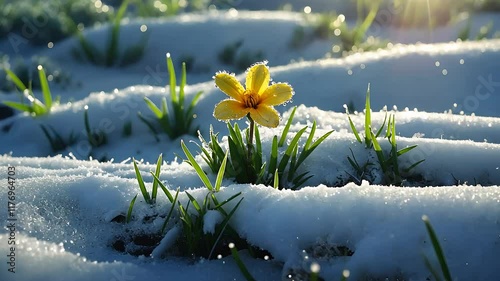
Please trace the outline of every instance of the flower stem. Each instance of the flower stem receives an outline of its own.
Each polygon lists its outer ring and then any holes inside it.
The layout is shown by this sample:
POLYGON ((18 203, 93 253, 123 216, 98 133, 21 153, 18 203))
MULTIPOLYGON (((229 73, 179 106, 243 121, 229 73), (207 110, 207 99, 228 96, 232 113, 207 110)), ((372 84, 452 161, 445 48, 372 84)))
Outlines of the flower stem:
POLYGON ((251 162, 252 156, 253 144, 254 128, 255 124, 253 119, 251 118, 249 114, 248 113, 247 117, 250 123, 249 126, 249 136, 247 144, 248 156, 248 158, 251 162))

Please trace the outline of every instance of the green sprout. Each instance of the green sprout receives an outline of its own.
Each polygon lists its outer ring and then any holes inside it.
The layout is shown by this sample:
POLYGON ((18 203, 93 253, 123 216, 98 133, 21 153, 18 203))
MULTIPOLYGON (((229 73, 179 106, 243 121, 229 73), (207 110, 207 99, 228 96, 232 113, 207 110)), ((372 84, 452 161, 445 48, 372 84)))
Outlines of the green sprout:
MULTIPOLYGON (((390 184, 401 185, 403 181, 402 173, 408 173, 414 168, 426 159, 419 160, 408 167, 403 169, 400 169, 398 160, 400 156, 409 152, 418 146, 414 145, 398 150, 396 138, 396 126, 395 115, 391 115, 387 120, 387 112, 382 125, 375 134, 372 130, 370 96, 370 84, 368 86, 365 103, 365 122, 364 126, 365 130, 365 134, 364 141, 366 148, 373 148, 377 156, 378 161, 384 175, 384 179, 385 183, 390 184), (387 121, 387 128, 385 136, 388 140, 391 146, 391 151, 387 156, 382 149, 378 140, 377 139, 385 127, 387 121)), ((355 170, 358 177, 358 182, 362 178, 365 173, 368 166, 372 165, 372 163, 368 162, 361 166, 357 161, 351 149, 352 158, 348 156, 348 161, 355 170)), ((363 143, 359 133, 356 128, 346 107, 349 124, 354 134, 356 139, 359 143, 363 143)))
MULTIPOLYGON (((144 51, 148 40, 147 33, 144 33, 144 37, 136 44, 129 47, 124 50, 123 54, 120 59, 119 44, 119 39, 121 24, 121 22, 125 15, 131 0, 123 0, 115 15, 110 19, 111 23, 111 29, 110 36, 104 51, 99 50, 99 49, 85 38, 82 32, 83 28, 72 23, 74 31, 76 29, 76 35, 79 41, 80 47, 86 60, 95 65, 102 65, 107 67, 111 67, 119 63, 120 66, 124 66, 132 64, 140 60, 144 54, 144 51)), ((75 49, 73 52, 76 57, 82 57, 79 51, 75 49)))
POLYGON ((436 234, 427 215, 423 215, 422 218, 426 227, 426 229, 431 240, 433 248, 438 259, 440 266, 442 274, 439 274, 437 270, 432 266, 428 258, 424 255, 424 260, 426 265, 433 275, 436 281, 452 281, 451 273, 450 273, 445 256, 436 234))
POLYGON ((56 153, 65 149, 70 146, 76 142, 76 137, 72 132, 70 135, 67 139, 64 139, 53 127, 49 126, 50 125, 45 126, 41 124, 40 126, 45 136, 49 142, 53 153, 56 153))
MULTIPOLYGON (((182 65, 182 74, 178 92, 174 65, 169 53, 167 53, 166 58, 167 66, 170 78, 170 94, 173 113, 169 112, 167 103, 167 99, 163 97, 160 107, 156 106, 149 98, 145 97, 144 100, 154 115, 155 119, 163 131, 168 135, 170 139, 175 139, 182 135, 189 134, 194 135, 195 131, 192 127, 194 119, 194 110, 202 93, 201 91, 197 92, 187 107, 186 108, 185 101, 186 71, 186 66, 184 62, 182 65)), ((158 141, 157 130, 151 120, 145 117, 139 112, 138 115, 141 121, 143 121, 152 131, 158 141)))
POLYGON ((107 136, 103 131, 99 130, 93 130, 90 128, 90 124, 88 114, 88 107, 89 106, 85 105, 84 110, 84 125, 87 136, 87 138, 89 142, 92 147, 98 147, 103 145, 107 143, 107 136))
POLYGON ((36 98, 31 88, 31 84, 28 88, 24 84, 15 73, 8 69, 4 69, 8 76, 28 100, 30 104, 21 103, 9 101, 4 101, 3 103, 11 108, 26 112, 36 117, 48 114, 50 112, 53 105, 59 103, 58 99, 53 101, 52 95, 50 90, 45 72, 42 66, 40 64, 38 67, 38 71, 41 87, 43 98, 43 102, 36 98))
MULTIPOLYGON (((133 159, 133 163, 137 181, 142 195, 144 200, 147 204, 152 205, 156 203, 156 201, 158 190, 158 185, 162 189, 171 203, 175 202, 171 194, 165 186, 159 180, 161 170, 161 166, 163 161, 162 154, 160 154, 157 161, 156 166, 155 172, 152 174, 155 179, 152 186, 151 195, 147 190, 142 176, 140 172, 135 159, 133 159)), ((127 222, 130 222, 132 212, 135 202, 137 198, 138 194, 131 200, 127 214, 127 222)), ((177 198, 177 194, 175 197, 177 198)))

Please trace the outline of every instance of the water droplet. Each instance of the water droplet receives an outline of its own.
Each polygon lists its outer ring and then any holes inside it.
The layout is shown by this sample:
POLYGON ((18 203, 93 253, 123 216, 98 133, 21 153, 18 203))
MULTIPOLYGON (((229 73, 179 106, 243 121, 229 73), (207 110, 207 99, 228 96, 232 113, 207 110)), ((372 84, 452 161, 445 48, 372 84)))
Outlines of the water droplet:
POLYGON ((440 62, 438 61, 436 61, 435 64, 436 67, 439 67, 440 66, 440 62))
POLYGON ((315 273, 319 273, 320 269, 320 265, 318 263, 314 262, 313 262, 310 267, 311 272, 315 273))
POLYGON ((442 74, 446 76, 448 73, 447 69, 443 69, 442 72, 442 74))

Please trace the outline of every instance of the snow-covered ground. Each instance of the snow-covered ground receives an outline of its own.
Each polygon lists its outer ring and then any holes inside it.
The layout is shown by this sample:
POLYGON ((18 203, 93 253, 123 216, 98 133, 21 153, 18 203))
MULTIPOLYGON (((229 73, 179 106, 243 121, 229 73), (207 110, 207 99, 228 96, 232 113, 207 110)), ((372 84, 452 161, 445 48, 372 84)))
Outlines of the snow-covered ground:
MULTIPOLYGON (((6 227, 0 231, 1 280, 221 280, 245 280, 231 256, 216 260, 191 260, 172 256, 162 259, 124 254, 112 248, 113 241, 128 232, 158 233, 164 218, 158 217, 146 224, 137 219, 126 225, 110 221, 117 215, 126 213, 131 199, 139 192, 131 158, 140 159, 139 167, 149 188, 153 178, 149 175, 159 154, 164 155, 161 178, 170 190, 187 190, 198 199, 207 193, 191 166, 178 159, 182 138, 194 152, 198 148, 187 141, 198 140, 190 135, 172 141, 164 134, 158 143, 136 113, 151 114, 142 99, 147 96, 156 103, 165 96, 169 99, 168 79, 164 60, 166 51, 175 59, 188 55, 194 58, 194 71, 188 74, 187 100, 201 89, 203 93, 196 109, 195 124, 206 138, 211 124, 222 137, 226 134, 225 124, 212 117, 214 105, 226 97, 214 84, 212 77, 217 70, 233 70, 217 61, 217 53, 228 44, 244 38, 244 50, 262 50, 270 66, 271 77, 277 82, 288 82, 295 90, 293 103, 276 107, 286 121, 294 104, 298 107, 291 130, 295 132, 317 120, 318 136, 330 130, 335 130, 304 163, 303 171, 310 171, 314 176, 298 191, 278 190, 262 185, 236 184, 227 178, 217 196, 221 201, 241 191, 243 200, 230 223, 242 238, 272 254, 272 260, 254 259, 244 250, 239 254, 256 280, 291 280, 311 271, 311 264, 319 264, 323 280, 340 280, 343 270, 350 270, 350 280, 434 280, 423 259, 426 255, 435 267, 438 263, 421 217, 427 215, 436 229, 454 280, 500 280, 498 257, 500 248, 500 39, 458 43, 452 42, 461 26, 438 27, 430 38, 427 30, 408 32, 387 28, 379 33, 395 43, 391 48, 355 55, 340 59, 324 58, 324 54, 331 49, 331 42, 318 40, 299 50, 289 49, 289 43, 296 26, 305 24, 299 14, 284 12, 245 12, 232 10, 202 15, 186 15, 165 20, 132 21, 123 27, 121 46, 136 42, 141 36, 139 26, 147 24, 150 35, 145 57, 137 64, 126 68, 101 68, 74 61, 70 53, 77 41, 68 39, 41 53, 61 62, 79 84, 66 89, 53 87, 54 95, 61 95, 62 103, 46 116, 35 118, 22 114, 0 121, 0 164, 3 168, 0 218, 8 227, 7 201, 15 201, 16 273, 8 273, 11 231, 6 227), (418 182, 409 182, 407 187, 382 186, 378 165, 373 166, 367 181, 358 182, 350 176, 355 174, 347 159, 352 150, 358 162, 375 161, 376 154, 354 140, 343 105, 348 103, 361 113, 351 115, 359 131, 363 131, 365 92, 370 82, 374 127, 379 128, 384 118, 383 106, 396 115, 399 148, 416 144, 417 148, 401 157, 400 166, 407 167, 420 159, 426 159, 411 172, 418 182), (74 145, 54 156, 39 124, 50 125, 63 137, 73 134, 78 138, 74 145), (108 144, 90 151, 94 159, 110 159, 104 163, 87 159, 91 148, 85 134, 83 114, 87 105, 91 126, 108 134, 108 144), (15 200, 8 199, 8 173, 15 170, 15 200), (338 256, 330 249, 340 247, 349 248, 352 256, 338 256), (132 123, 132 135, 124 137, 121 130, 128 121, 132 123), (418 41, 433 44, 400 45, 418 41)), ((155 213, 167 214, 170 204, 162 193, 155 207, 150 207, 139 196, 134 209, 134 218, 143 218, 155 213)), ((272 137, 281 133, 285 121, 276 129, 261 128, 264 151, 270 151, 272 137)), ((86 34, 92 42, 100 42, 108 35, 106 27, 89 30, 86 34)), ((2 99, 16 100, 17 95, 1 94, 2 99)), ((387 141, 380 139, 383 149, 390 150, 387 141)), ((240 70, 236 75, 242 82, 246 75, 240 70)), ((180 193, 180 202, 187 202, 186 194, 180 193)), ((216 177, 203 165, 212 181, 216 177)), ((486 17, 495 20, 498 14, 486 17)))

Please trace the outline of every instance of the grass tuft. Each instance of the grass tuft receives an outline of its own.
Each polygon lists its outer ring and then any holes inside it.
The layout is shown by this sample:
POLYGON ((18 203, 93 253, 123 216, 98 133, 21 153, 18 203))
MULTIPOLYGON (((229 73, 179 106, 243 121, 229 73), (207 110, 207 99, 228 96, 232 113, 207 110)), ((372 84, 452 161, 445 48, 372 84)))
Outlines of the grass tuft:
POLYGON ((31 114, 33 117, 37 117, 49 114, 53 105, 59 102, 58 99, 54 102, 52 96, 44 69, 40 64, 37 69, 39 76, 43 98, 43 102, 39 100, 35 97, 31 87, 31 82, 29 87, 26 87, 19 77, 15 73, 8 69, 4 69, 8 76, 22 93, 23 94, 23 98, 21 102, 4 101, 3 103, 11 108, 31 114), (29 101, 29 104, 24 104, 24 97, 29 101))
POLYGON ((144 100, 146 104, 154 116, 153 119, 144 117, 140 112, 138 113, 140 120, 144 122, 153 133, 157 141, 159 141, 157 136, 158 132, 155 125, 156 122, 160 127, 172 140, 184 135, 195 135, 196 129, 192 128, 195 117, 194 110, 202 93, 201 91, 196 93, 190 103, 186 107, 185 102, 186 70, 186 66, 184 62, 182 65, 182 73, 179 87, 177 91, 177 83, 174 65, 171 56, 167 52, 166 59, 169 76, 169 82, 172 112, 169 111, 166 98, 164 97, 161 101, 160 107, 154 104, 149 98, 145 97, 144 100))
MULTIPOLYGON (((417 166, 422 163, 425 159, 420 160, 412 164, 406 168, 400 168, 399 157, 409 152, 418 146, 414 145, 398 150, 396 136, 396 123, 395 114, 391 114, 387 120, 387 111, 381 127, 380 127, 375 134, 372 129, 370 94, 370 84, 368 86, 365 103, 365 122, 364 126, 365 130, 365 135, 364 139, 365 147, 369 149, 372 148, 376 152, 377 159, 384 176, 384 183, 392 185, 402 185, 405 179, 404 179, 403 175, 408 173, 417 166), (379 137, 384 128, 386 128, 385 136, 391 145, 391 149, 388 155, 384 152, 377 138, 379 137)), ((368 168, 373 163, 367 162, 363 165, 359 165, 351 149, 352 159, 349 155, 347 158, 350 164, 355 170, 356 177, 351 175, 354 178, 360 183, 363 178, 368 168)), ((347 106, 345 106, 350 127, 354 134, 356 139, 359 143, 363 143, 359 133, 356 128, 349 114, 347 106)))

